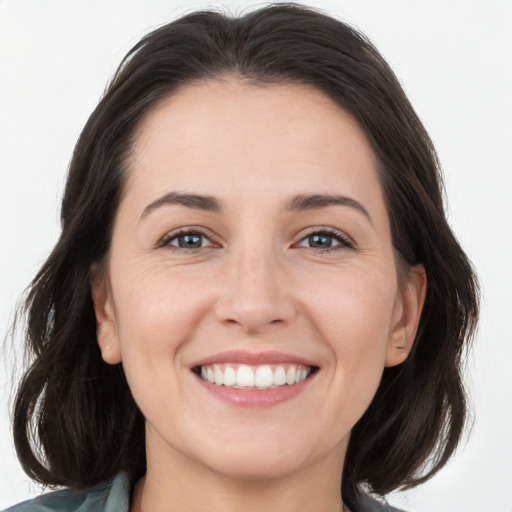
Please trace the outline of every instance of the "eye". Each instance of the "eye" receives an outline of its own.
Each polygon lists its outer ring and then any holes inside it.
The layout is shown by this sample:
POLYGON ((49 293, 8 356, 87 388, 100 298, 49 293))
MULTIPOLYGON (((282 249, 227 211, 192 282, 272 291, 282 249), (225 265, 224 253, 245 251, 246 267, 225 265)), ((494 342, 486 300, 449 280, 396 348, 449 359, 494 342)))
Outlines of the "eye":
POLYGON ((168 247, 174 250, 196 250, 212 246, 214 245, 210 238, 200 231, 196 230, 183 230, 178 232, 172 233, 163 238, 159 245, 161 247, 168 247))
POLYGON ((341 233, 335 230, 321 229, 323 230, 312 232, 305 237, 297 244, 298 246, 313 249, 318 249, 324 252, 349 248, 353 248, 353 243, 345 236, 341 233))

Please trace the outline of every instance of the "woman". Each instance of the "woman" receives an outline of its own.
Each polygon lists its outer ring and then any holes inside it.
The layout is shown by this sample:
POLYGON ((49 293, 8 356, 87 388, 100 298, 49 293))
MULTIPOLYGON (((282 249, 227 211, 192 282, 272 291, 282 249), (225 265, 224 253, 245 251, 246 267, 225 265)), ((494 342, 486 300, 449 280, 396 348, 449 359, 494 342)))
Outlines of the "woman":
POLYGON ((149 34, 130 52, 83 131, 73 156, 62 206, 62 235, 34 282, 27 300, 27 343, 35 358, 19 388, 15 406, 14 433, 18 455, 26 472, 38 482, 71 488, 21 505, 11 510, 281 510, 371 511, 392 509, 368 496, 420 484, 442 468, 456 447, 464 425, 465 400, 460 373, 461 357, 475 327, 478 310, 476 277, 444 218, 438 162, 432 144, 386 62, 362 35, 336 20, 303 6, 280 4, 231 19, 209 11, 190 14, 149 34))

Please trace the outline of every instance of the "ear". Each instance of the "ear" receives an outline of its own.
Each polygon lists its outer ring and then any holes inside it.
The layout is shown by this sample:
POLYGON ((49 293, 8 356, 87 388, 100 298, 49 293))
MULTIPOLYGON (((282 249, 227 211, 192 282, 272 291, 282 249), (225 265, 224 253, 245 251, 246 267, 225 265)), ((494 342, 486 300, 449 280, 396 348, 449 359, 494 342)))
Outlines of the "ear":
POLYGON ((103 359, 106 363, 114 365, 121 362, 121 356, 119 344, 117 325, 113 300, 107 277, 102 276, 94 279, 91 285, 91 289, 96 319, 97 331, 97 338, 103 359))
POLYGON ((418 265, 409 269, 406 281, 400 288, 394 307, 392 329, 387 349, 385 366, 389 367, 397 365, 403 362, 408 357, 413 345, 417 330, 426 295, 427 281, 425 269, 422 265, 418 265))

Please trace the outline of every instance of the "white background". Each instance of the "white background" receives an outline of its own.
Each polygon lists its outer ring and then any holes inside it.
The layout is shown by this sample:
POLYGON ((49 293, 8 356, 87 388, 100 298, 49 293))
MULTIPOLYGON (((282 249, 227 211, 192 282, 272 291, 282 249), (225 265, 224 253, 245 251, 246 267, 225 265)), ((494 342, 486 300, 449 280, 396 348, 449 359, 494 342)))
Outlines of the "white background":
MULTIPOLYGON (((391 64, 435 142, 445 170, 450 222, 479 273, 483 292, 481 328, 469 365, 470 387, 474 402, 475 420, 472 435, 441 474, 417 490, 392 496, 389 501, 413 512, 512 512, 512 298, 512 177, 512 0, 438 0, 422 1, 348 0, 306 2, 352 23, 368 34, 391 64)), ((184 13, 209 6, 228 6, 234 13, 247 6, 262 6, 262 2, 217 2, 142 0, 0 0, 0 334, 4 336, 16 301, 48 253, 58 235, 58 209, 67 166, 77 136, 100 97, 106 83, 124 54, 145 32, 184 13)), ((12 363, 8 353, 1 353, 6 365, 0 365, 0 509, 38 493, 40 489, 28 482, 15 459, 9 432, 8 408, 11 380, 4 367, 12 363)))

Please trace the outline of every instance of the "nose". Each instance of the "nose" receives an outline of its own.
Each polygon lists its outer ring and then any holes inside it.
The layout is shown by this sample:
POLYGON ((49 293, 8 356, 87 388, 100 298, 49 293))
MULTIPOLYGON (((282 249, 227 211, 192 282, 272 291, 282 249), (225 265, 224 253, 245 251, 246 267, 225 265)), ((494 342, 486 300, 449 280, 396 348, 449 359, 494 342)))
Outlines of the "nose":
POLYGON ((237 326, 247 334, 256 334, 265 332, 272 328, 289 322, 295 314, 295 306, 290 293, 289 281, 282 263, 271 250, 241 250, 240 254, 236 255, 227 263, 221 286, 221 292, 216 303, 215 312, 217 319, 222 323, 237 326))

